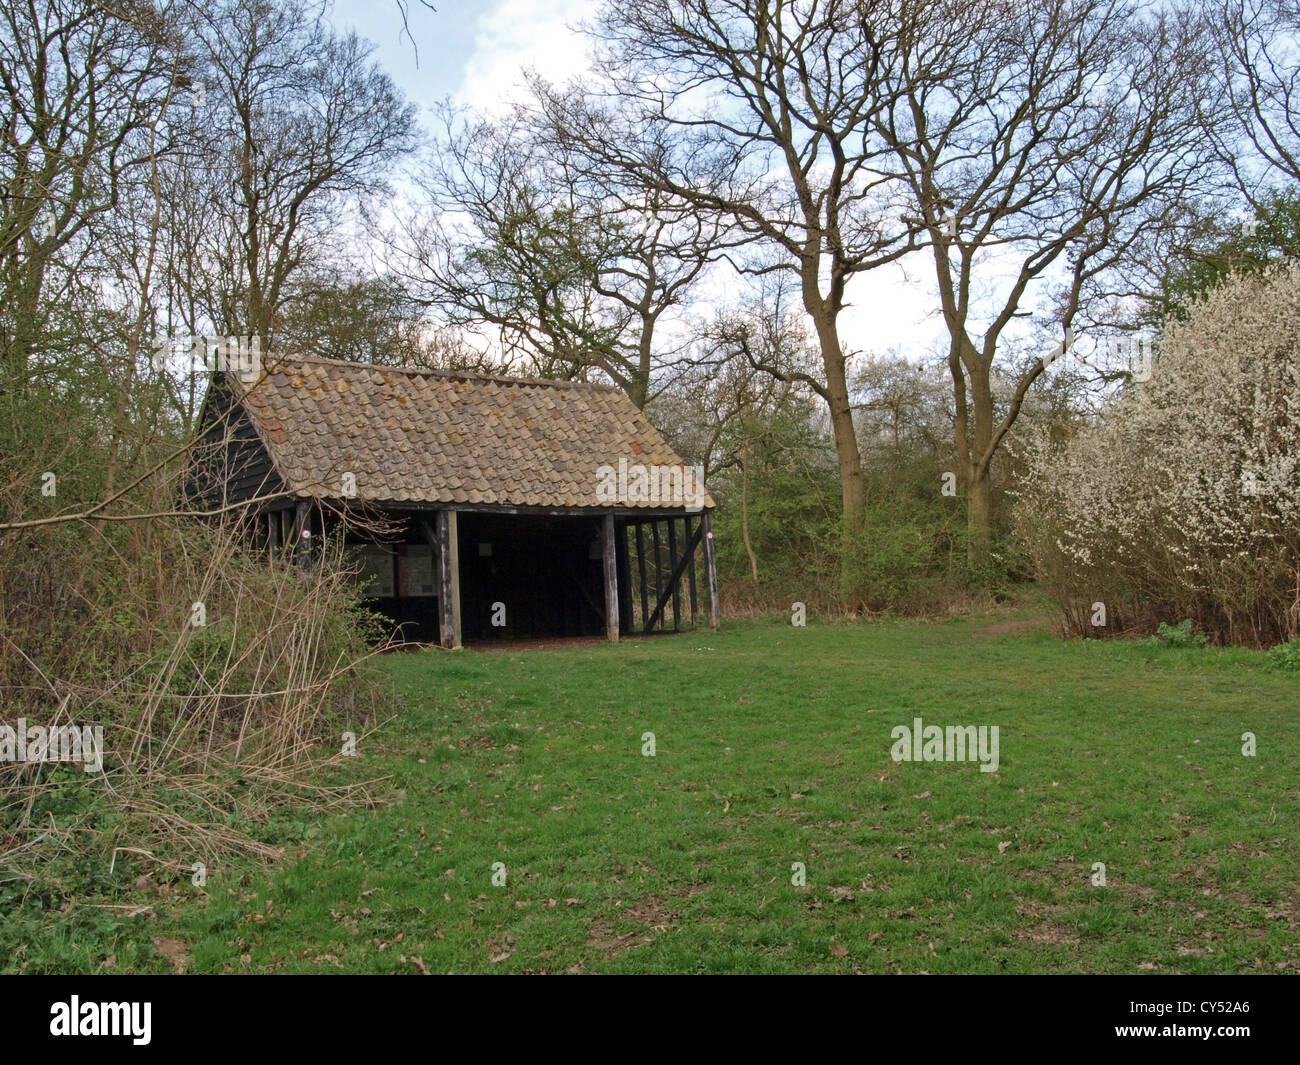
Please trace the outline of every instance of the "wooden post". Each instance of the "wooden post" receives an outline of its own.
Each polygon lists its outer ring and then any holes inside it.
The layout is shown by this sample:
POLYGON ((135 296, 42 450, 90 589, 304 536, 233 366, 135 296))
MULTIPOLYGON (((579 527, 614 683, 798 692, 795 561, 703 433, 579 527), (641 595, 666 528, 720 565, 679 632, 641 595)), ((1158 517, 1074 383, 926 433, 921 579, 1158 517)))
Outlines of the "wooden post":
MULTIPOLYGON (((438 590, 438 606, 439 614, 438 621, 439 643, 441 645, 442 626, 441 621, 442 593, 442 563, 439 545, 438 524, 438 516, 435 512, 432 519, 424 515, 418 515, 416 519, 417 531, 422 535, 430 548, 435 586, 438 590)), ((397 595, 396 580, 396 573, 393 573, 395 592, 397 595)), ((396 551, 392 563, 395 570, 396 564, 396 551)), ((424 618, 417 620, 417 627, 424 618)))
MULTIPOLYGON (((677 569, 677 538, 675 529, 676 519, 668 518, 669 568, 670 574, 675 574, 677 569)), ((680 631, 680 586, 678 580, 673 579, 671 583, 674 618, 674 631, 680 631)))
POLYGON ((453 648, 462 647, 462 627, 460 593, 458 523, 458 513, 452 509, 448 514, 448 553, 451 565, 450 598, 454 637, 453 648))
POLYGON ((460 603, 457 516, 456 511, 443 509, 438 512, 437 536, 439 560, 440 643, 444 648, 457 649, 462 646, 460 603))
MULTIPOLYGON (((654 554, 655 590, 655 603, 661 602, 663 597, 661 547, 658 518, 652 521, 652 538, 654 554)), ((659 627, 663 628, 662 612, 660 612, 659 627)))
POLYGON ((710 601, 710 626, 716 631, 720 625, 720 599, 717 576, 713 531, 712 529, 711 510, 705 509, 702 516, 704 535, 703 540, 710 601))
POLYGON ((304 499, 297 502, 294 513, 292 555, 299 566, 309 570, 311 557, 310 552, 311 545, 310 538, 310 502, 304 499))
POLYGON ((619 601, 615 533, 615 521, 613 513, 606 513, 603 519, 603 548, 602 552, 605 593, 606 636, 610 641, 617 642, 619 638, 619 601))
POLYGON ((616 555, 618 566, 619 618, 620 632, 625 631, 630 633, 634 631, 633 618, 633 600, 627 524, 616 525, 616 555))
POLYGON ((684 520, 685 530, 685 540, 689 557, 689 595, 691 628, 695 629, 697 625, 697 615, 698 611, 695 557, 695 549, 692 538, 691 529, 691 520, 688 515, 684 520))
POLYGON ((696 531, 686 543, 680 557, 670 575, 667 584, 659 594, 654 610, 650 613, 646 628, 652 628, 665 612, 665 608, 675 589, 679 587, 687 568, 700 541, 702 533, 702 526, 697 526, 696 531))
POLYGON ((643 632, 648 631, 648 621, 649 617, 648 598, 647 575, 645 557, 645 549, 643 531, 643 523, 638 519, 636 526, 636 538, 639 568, 642 617, 643 632))

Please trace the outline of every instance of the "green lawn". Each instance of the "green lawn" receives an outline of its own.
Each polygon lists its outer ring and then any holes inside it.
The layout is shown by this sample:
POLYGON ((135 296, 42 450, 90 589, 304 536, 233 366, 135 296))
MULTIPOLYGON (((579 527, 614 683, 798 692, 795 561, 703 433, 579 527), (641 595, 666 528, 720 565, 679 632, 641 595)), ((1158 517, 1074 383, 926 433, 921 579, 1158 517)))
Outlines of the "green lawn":
POLYGON ((364 739, 350 775, 386 777, 391 805, 299 828, 288 859, 270 872, 212 869, 207 894, 147 922, 191 971, 536 972, 1275 972, 1300 966, 1300 856, 1295 837, 1300 739, 1296 676, 1269 670, 1258 652, 1166 649, 1135 642, 1063 642, 1038 624, 976 620, 828 625, 812 619, 808 627, 731 621, 720 631, 544 651, 420 652, 385 659, 401 714, 364 739), (890 730, 919 716, 928 724, 999 726, 1000 769, 985 774, 976 763, 892 762, 890 730), (1242 756, 1243 732, 1257 736, 1258 755, 1242 756), (806 887, 792 884, 793 862, 806 867, 806 887), (654 732, 657 754, 643 756, 643 733, 654 732), (1096 862, 1105 863, 1106 886, 1091 882, 1096 862), (493 864, 504 863, 505 886, 493 885, 493 864))

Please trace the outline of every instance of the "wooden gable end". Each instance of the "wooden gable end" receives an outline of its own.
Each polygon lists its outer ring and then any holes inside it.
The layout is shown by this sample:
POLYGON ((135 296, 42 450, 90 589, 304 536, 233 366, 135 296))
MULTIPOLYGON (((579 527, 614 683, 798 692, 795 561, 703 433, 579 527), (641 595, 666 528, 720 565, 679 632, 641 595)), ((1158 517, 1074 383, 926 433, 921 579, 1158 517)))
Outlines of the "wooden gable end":
POLYGON ((234 504, 244 504, 257 499, 264 500, 255 509, 272 509, 286 505, 286 500, 266 500, 267 496, 286 493, 287 485, 275 470, 272 459, 247 410, 224 374, 213 377, 203 408, 198 436, 192 452, 185 488, 186 503, 194 510, 210 511, 234 504))

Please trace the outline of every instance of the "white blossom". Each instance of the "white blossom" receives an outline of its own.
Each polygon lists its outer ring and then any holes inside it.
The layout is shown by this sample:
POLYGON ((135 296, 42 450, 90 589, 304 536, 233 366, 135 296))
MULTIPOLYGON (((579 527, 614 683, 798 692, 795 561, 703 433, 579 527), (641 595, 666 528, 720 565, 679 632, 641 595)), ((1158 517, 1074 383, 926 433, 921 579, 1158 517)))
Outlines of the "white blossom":
POLYGON ((1112 404, 1100 422, 1079 432, 1064 449, 1051 449, 1043 438, 1030 438, 1024 445, 1028 471, 1018 490, 1017 521, 1043 578, 1071 618, 1080 618, 1079 603, 1107 600, 1134 626, 1193 617, 1219 638, 1268 643, 1300 633, 1300 266, 1290 262, 1263 275, 1232 279, 1194 303, 1187 322, 1167 327, 1150 381, 1135 385, 1112 404))

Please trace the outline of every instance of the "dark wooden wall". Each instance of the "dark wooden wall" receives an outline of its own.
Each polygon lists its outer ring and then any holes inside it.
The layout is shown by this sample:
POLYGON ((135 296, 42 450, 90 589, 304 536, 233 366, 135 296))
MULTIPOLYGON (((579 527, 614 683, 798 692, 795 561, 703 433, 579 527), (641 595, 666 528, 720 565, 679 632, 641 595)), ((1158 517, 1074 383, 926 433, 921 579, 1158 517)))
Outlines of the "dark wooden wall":
MULTIPOLYGON (((505 514, 459 510, 453 514, 436 510, 394 511, 382 512, 398 528, 381 542, 394 548, 393 580, 397 594, 370 600, 371 607, 389 618, 403 641, 459 646, 459 639, 477 642, 496 640, 647 633, 698 628, 703 620, 717 626, 716 580, 712 580, 710 514, 616 518, 613 522, 614 565, 608 570, 604 564, 606 518, 594 515, 505 514), (429 577, 434 594, 416 594, 405 580, 407 559, 416 546, 429 552, 430 564, 437 567, 440 556, 439 530, 448 526, 447 518, 455 518, 459 592, 459 625, 450 627, 441 597, 446 574, 434 571, 429 577), (612 602, 619 617, 616 630, 606 623, 606 602, 612 602)), ((294 507, 269 512, 256 518, 255 541, 279 557, 311 564, 301 548, 301 527, 310 528, 314 545, 339 531, 335 512, 322 512, 303 500, 294 507)), ((379 542, 350 527, 345 536, 350 545, 379 542)))
POLYGON ((466 640, 597 635, 605 631, 601 556, 592 547, 599 548, 599 521, 589 517, 564 518, 528 515, 516 516, 459 512, 459 548, 462 632, 466 640), (495 603, 504 606, 504 626, 492 625, 495 603), (491 555, 481 553, 490 545, 491 555))
POLYGON ((209 511, 230 503, 240 503, 283 492, 286 486, 273 469, 271 460, 243 406, 235 403, 232 387, 220 374, 213 379, 204 404, 199 436, 194 449, 184 491, 187 504, 191 509, 209 511))
POLYGON ((627 589, 630 611, 622 626, 624 633, 677 630, 698 628, 702 611, 707 611, 708 592, 699 588, 699 576, 705 572, 703 517, 697 514, 670 518, 627 518, 619 535, 628 559, 627 589))

